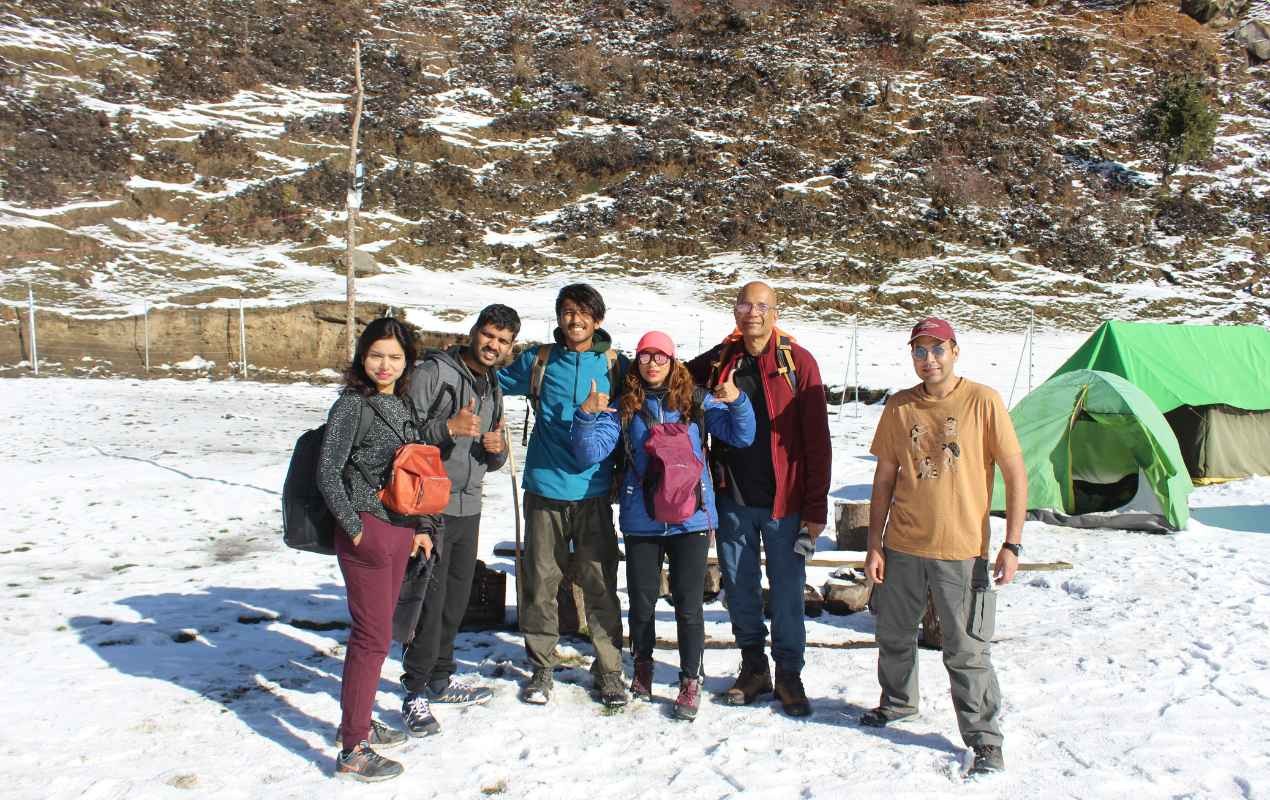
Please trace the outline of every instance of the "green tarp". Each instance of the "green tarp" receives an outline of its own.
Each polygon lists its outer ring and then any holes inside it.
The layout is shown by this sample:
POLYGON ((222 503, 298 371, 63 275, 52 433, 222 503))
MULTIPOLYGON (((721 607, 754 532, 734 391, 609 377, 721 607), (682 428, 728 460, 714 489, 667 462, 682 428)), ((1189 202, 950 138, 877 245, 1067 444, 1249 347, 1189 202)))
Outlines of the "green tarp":
MULTIPOLYGON (((1129 477, 1139 473, 1146 481, 1158 505, 1164 527, 1179 531, 1188 523, 1187 497, 1193 487, 1176 440, 1161 412, 1144 392, 1118 375, 1092 370, 1077 370, 1054 376, 1029 394, 1010 413, 1023 451, 1028 477, 1028 510, 1047 510, 1061 516, 1081 515, 1090 510, 1087 499, 1089 489, 1129 478, 1129 494, 1136 485, 1129 477)), ((1004 484, 998 471, 993 504, 994 511, 1005 509, 1004 484)))
POLYGON ((1056 371, 1055 377, 1079 369, 1098 370, 1122 376, 1144 392, 1161 412, 1168 412, 1180 406, 1226 405, 1250 411, 1270 410, 1270 331, 1258 326, 1217 326, 1114 322, 1106 322, 1056 371))

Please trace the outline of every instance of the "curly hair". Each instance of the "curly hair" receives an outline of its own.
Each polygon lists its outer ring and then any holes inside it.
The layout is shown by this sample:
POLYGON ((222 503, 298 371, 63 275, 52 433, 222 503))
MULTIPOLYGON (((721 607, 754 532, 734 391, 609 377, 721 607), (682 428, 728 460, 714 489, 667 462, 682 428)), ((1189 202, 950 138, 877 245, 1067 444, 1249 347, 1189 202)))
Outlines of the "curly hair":
MULTIPOLYGON (((675 410, 686 420, 699 413, 699 409, 694 409, 693 399, 695 384, 691 375, 685 365, 676 359, 672 361, 672 366, 668 377, 669 389, 663 408, 668 411, 675 410)), ((619 414, 622 425, 626 427, 634 416, 645 404, 645 386, 637 365, 633 363, 627 372, 619 405, 619 414)))

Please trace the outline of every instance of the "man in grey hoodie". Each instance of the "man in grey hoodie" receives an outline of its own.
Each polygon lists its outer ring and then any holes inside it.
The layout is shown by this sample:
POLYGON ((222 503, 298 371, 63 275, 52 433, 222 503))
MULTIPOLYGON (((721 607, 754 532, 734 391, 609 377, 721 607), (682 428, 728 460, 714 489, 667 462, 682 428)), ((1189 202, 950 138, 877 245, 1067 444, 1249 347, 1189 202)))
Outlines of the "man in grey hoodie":
POLYGON ((521 325, 517 312, 508 306, 496 304, 483 308, 471 330, 469 344, 431 353, 420 362, 410 385, 410 395, 421 415, 428 415, 422 429, 422 441, 440 447, 451 486, 450 502, 443 514, 443 530, 436 548, 438 561, 424 593, 423 607, 403 656, 405 697, 402 712, 408 732, 416 736, 439 732, 439 725, 431 712, 430 703, 465 705, 488 702, 493 693, 486 687, 461 684, 450 680, 455 670, 454 641, 468 603, 475 567, 482 498, 482 481, 487 470, 498 470, 506 460, 501 389, 493 370, 508 357, 521 325))

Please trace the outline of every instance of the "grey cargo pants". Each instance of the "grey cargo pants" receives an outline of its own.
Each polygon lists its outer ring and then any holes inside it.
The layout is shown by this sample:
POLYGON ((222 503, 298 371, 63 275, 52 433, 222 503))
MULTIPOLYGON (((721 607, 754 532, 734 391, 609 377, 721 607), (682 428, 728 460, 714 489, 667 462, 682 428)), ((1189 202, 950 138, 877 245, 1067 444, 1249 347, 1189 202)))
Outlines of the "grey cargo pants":
POLYGON ((623 643, 621 611, 616 592, 619 550, 608 496, 603 496, 574 501, 555 500, 526 492, 524 503, 526 527, 525 546, 522 561, 524 572, 522 626, 528 658, 534 667, 553 667, 556 662, 555 650, 559 637, 557 594, 563 573, 573 552, 575 580, 583 591, 586 607, 587 624, 596 655, 593 672, 621 672, 623 643))
POLYGON ((943 661, 950 678, 952 699, 961 735, 966 745, 1002 745, 1003 738, 996 719, 1002 702, 999 686, 989 657, 995 619, 995 597, 989 580, 987 560, 980 558, 952 561, 923 558, 885 549, 885 581, 874 589, 874 605, 878 612, 876 634, 879 650, 878 677, 882 692, 879 707, 890 717, 917 712, 919 699, 916 633, 925 609, 928 588, 932 596, 943 634, 943 661))

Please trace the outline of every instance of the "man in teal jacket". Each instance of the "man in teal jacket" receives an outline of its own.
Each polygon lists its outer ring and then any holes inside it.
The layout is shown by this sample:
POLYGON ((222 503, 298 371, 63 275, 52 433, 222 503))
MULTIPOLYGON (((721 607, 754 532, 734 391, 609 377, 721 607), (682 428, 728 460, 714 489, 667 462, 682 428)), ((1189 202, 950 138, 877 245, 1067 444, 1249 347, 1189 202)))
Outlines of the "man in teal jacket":
POLYGON ((572 553, 575 580, 584 593, 588 626, 596 655, 591 669, 601 701, 609 707, 624 705, 626 696, 621 654, 623 637, 616 587, 619 554, 610 501, 615 465, 613 456, 593 465, 578 465, 571 449, 570 429, 575 411, 594 390, 607 397, 616 394, 627 363, 611 349, 611 338, 601 327, 606 309, 601 295, 588 284, 571 284, 561 289, 556 300, 557 325, 554 344, 528 350, 498 374, 504 395, 530 395, 536 416, 524 467, 525 548, 523 558, 521 626, 533 673, 519 695, 526 703, 545 704, 550 699, 559 633, 556 592, 572 553))

